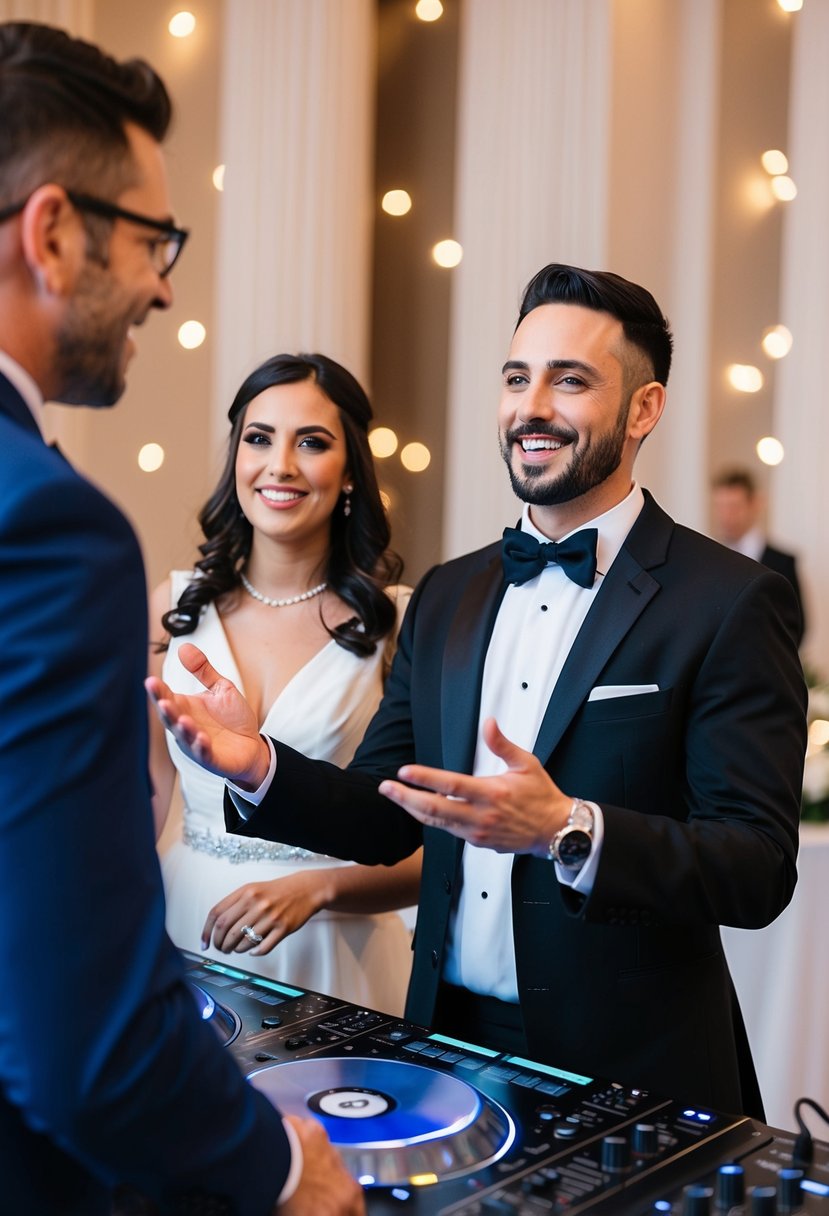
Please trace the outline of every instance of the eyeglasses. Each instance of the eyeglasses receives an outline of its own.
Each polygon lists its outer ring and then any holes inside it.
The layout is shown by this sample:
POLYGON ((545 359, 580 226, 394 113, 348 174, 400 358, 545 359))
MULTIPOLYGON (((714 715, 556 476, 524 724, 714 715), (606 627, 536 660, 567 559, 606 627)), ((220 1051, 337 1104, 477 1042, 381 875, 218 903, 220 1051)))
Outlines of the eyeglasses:
MULTIPOLYGON (((151 243, 151 256, 155 270, 161 278, 166 277, 174 266, 189 235, 189 230, 180 228, 169 222, 153 218, 121 208, 116 205, 86 194, 65 190, 67 197, 77 210, 110 219, 120 219, 156 230, 160 235, 157 241, 151 243)), ((0 223, 21 212, 26 205, 28 199, 0 210, 0 223)))

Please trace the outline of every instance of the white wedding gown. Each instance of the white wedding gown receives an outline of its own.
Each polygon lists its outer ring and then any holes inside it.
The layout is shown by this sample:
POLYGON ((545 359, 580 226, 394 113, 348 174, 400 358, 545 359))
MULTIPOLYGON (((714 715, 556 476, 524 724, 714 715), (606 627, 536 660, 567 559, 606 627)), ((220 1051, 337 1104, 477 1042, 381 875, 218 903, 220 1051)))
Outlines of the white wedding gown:
MULTIPOLYGON (((209 909, 242 884, 293 874, 298 868, 320 868, 352 864, 269 841, 226 834, 223 813, 224 782, 185 757, 168 732, 167 743, 180 779, 184 804, 182 836, 169 847, 161 861, 166 895, 168 934, 179 948, 201 954, 200 934, 209 909)), ((265 956, 223 954, 211 947, 203 954, 253 972, 396 1014, 402 1013, 411 964, 410 935, 397 912, 355 916, 322 910, 265 956)), ((307 755, 344 766, 351 759, 381 698, 383 678, 395 643, 392 639, 363 660, 331 640, 291 680, 266 714, 261 730, 307 755)), ((180 642, 192 641, 204 651, 213 666, 245 692, 216 605, 209 605, 193 633, 172 640, 163 665, 163 679, 176 692, 198 692, 202 687, 183 667, 176 656, 180 642)), ((411 592, 403 587, 388 590, 398 608, 396 633, 411 592)), ((173 604, 190 579, 189 572, 174 571, 171 576, 173 604)))

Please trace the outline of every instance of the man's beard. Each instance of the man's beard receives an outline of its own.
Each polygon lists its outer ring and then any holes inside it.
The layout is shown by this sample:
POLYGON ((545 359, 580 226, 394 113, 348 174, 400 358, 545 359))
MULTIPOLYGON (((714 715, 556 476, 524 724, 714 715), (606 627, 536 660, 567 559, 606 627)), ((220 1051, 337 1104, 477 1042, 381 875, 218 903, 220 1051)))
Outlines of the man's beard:
POLYGON ((59 401, 69 404, 80 404, 96 408, 113 406, 125 389, 124 363, 124 343, 128 326, 126 316, 118 309, 117 300, 105 271, 88 263, 82 272, 72 304, 57 335, 56 370, 60 386, 59 401))
POLYGON ((630 404, 629 399, 621 408, 613 430, 594 441, 590 436, 580 445, 576 431, 565 433, 537 423, 521 425, 513 428, 500 438, 500 450, 507 467, 513 491, 520 500, 531 505, 548 507, 564 504, 584 495, 605 481, 617 470, 621 462, 625 446, 627 421, 630 404), (554 440, 568 442, 573 450, 568 466, 557 475, 551 475, 546 467, 538 465, 524 465, 518 473, 511 462, 512 445, 524 435, 544 436, 554 440))

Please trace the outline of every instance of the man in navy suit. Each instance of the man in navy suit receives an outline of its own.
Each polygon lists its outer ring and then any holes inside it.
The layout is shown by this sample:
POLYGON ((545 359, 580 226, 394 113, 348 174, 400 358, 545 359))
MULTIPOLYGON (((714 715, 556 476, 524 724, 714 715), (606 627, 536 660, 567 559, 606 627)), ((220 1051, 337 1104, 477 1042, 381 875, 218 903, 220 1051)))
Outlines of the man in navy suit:
POLYGON ((748 469, 735 467, 721 470, 712 481, 712 511, 716 538, 733 550, 758 561, 781 574, 790 582, 797 598, 800 614, 796 635, 798 646, 802 643, 806 622, 803 600, 795 555, 770 545, 761 524, 763 502, 754 477, 748 469))
POLYGON ((163 893, 155 850, 147 767, 145 578, 137 540, 120 511, 42 440, 41 417, 44 399, 109 407, 120 397, 133 344, 130 329, 172 301, 169 273, 187 234, 172 222, 161 146, 171 114, 164 85, 145 63, 118 64, 94 48, 45 25, 0 24, 0 927, 0 1207, 16 1216, 96 1216, 111 1212, 114 1193, 152 1204, 152 1212, 221 1212, 266 1216, 275 1210, 311 1216, 364 1212, 363 1197, 314 1120, 287 1121, 246 1083, 198 1010, 179 957, 165 934, 163 893))
POLYGON ((261 738, 239 695, 195 647, 182 648, 181 659, 209 690, 198 697, 175 697, 157 680, 148 685, 183 746, 238 786, 227 804, 228 827, 371 863, 392 863, 424 842, 425 852, 408 1015, 448 1033, 592 1076, 607 1076, 700 1104, 762 1116, 762 1105, 740 1012, 720 941, 719 924, 760 927, 778 916, 793 892, 805 739, 805 689, 791 627, 798 607, 785 579, 674 522, 633 479, 634 456, 663 413, 673 339, 651 293, 615 275, 552 264, 529 283, 502 376, 499 428, 502 455, 523 510, 520 531, 508 529, 503 542, 433 568, 414 591, 383 700, 351 765, 343 772, 261 738))

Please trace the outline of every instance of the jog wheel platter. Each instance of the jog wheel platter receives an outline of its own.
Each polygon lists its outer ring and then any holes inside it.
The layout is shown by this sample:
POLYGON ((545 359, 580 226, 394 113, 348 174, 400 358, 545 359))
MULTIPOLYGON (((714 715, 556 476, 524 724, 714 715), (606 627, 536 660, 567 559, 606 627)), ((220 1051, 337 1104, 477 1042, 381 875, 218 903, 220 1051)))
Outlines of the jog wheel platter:
POLYGON ((285 1113, 319 1118, 352 1174, 366 1185, 396 1186, 416 1180, 421 1186, 478 1170, 504 1156, 515 1139, 515 1125, 508 1112, 464 1081, 412 1063, 372 1058, 327 1057, 292 1061, 254 1071, 249 1079, 285 1113))

